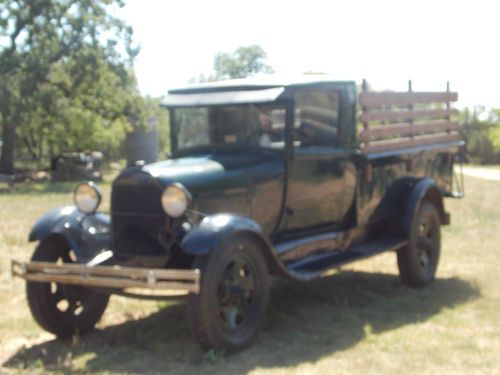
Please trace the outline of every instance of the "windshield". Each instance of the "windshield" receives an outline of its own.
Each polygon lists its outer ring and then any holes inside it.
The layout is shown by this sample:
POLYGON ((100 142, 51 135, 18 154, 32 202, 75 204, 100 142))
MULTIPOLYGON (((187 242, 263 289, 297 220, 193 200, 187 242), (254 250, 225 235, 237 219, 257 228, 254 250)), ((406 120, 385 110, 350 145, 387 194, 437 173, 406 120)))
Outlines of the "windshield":
POLYGON ((205 107, 178 108, 174 110, 175 126, 172 130, 178 149, 207 145, 227 145, 234 144, 249 145, 268 148, 284 148, 285 107, 274 104, 247 104, 243 105, 236 105, 205 107))

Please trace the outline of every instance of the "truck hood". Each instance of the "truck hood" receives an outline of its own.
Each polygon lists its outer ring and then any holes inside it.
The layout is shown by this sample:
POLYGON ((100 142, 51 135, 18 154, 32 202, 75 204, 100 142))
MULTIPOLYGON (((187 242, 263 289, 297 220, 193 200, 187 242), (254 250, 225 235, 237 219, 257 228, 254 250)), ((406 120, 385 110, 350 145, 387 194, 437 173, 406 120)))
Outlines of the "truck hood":
MULTIPOLYGON (((133 167, 124 171, 113 181, 111 208, 114 215, 125 214, 129 217, 149 215, 164 215, 161 205, 161 196, 165 187, 174 182, 180 183, 188 189, 192 196, 191 209, 208 214, 224 212, 230 212, 253 217, 256 212, 252 207, 256 207, 260 210, 269 209, 269 202, 264 204, 258 203, 264 199, 272 199, 276 206, 274 211, 278 211, 282 200, 285 176, 285 168, 283 160, 271 153, 244 151, 236 152, 232 152, 185 156, 147 165, 141 168, 133 167)), ((257 216, 266 216, 264 211, 257 216)))
POLYGON ((155 252, 159 245, 154 241, 165 226, 165 214, 161 205, 161 196, 166 186, 174 182, 183 184, 193 196, 189 209, 208 215, 219 213, 232 213, 250 217, 260 224, 265 233, 271 233, 279 221, 284 194, 285 178, 285 163, 277 156, 270 153, 264 153, 244 151, 233 152, 185 156, 125 170, 113 182, 111 198, 112 228, 115 238, 114 247, 123 252, 135 252, 138 248, 144 254, 146 247, 155 252), (138 236, 144 240, 136 245, 134 238, 138 236), (144 238, 150 239, 145 246, 144 238), (115 239, 124 237, 123 241, 115 239))
POLYGON ((256 183, 272 179, 284 174, 284 163, 275 156, 257 153, 237 153, 222 153, 215 155, 200 155, 168 160, 155 163, 143 167, 143 171, 147 172, 156 179, 164 186, 174 182, 179 182, 185 186, 195 198, 201 193, 220 189, 225 190, 233 188, 248 187, 256 183))
POLYGON ((143 171, 148 173, 160 182, 163 187, 173 182, 178 182, 182 184, 193 194, 200 189, 202 185, 208 181, 215 181, 224 178, 226 172, 224 166, 220 162, 216 161, 205 155, 205 156, 186 157, 178 159, 173 159, 154 163, 143 167, 143 171))

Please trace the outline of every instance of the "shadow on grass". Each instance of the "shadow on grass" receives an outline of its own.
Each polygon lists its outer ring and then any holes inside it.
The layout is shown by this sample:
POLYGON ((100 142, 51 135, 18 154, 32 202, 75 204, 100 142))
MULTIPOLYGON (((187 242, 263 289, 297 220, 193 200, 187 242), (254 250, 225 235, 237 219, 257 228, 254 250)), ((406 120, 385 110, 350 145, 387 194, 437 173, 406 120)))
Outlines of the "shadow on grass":
POLYGON ((367 335, 392 330, 405 325, 425 321, 438 314, 444 309, 449 309, 481 296, 479 290, 467 282, 456 278, 440 279, 426 289, 414 290, 402 286, 397 276, 359 272, 342 272, 334 276, 317 280, 306 284, 277 279, 273 288, 267 323, 254 345, 240 353, 229 356, 220 356, 211 352, 203 353, 191 335, 186 320, 184 304, 180 304, 167 307, 143 319, 128 322, 100 330, 72 342, 54 340, 26 349, 21 349, 3 365, 7 367, 21 369, 36 368, 45 370, 72 373, 78 372, 78 359, 86 365, 80 372, 85 373, 97 371, 143 373, 190 373, 203 371, 203 373, 246 373, 257 368, 287 367, 318 360, 322 357, 351 347, 365 339, 367 335))

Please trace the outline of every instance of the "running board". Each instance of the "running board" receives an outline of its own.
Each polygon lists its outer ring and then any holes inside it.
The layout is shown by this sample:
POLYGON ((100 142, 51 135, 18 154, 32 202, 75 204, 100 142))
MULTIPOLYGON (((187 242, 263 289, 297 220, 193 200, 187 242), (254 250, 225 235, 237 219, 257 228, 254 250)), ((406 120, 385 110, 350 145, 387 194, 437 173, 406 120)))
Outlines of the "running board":
POLYGON ((324 252, 310 256, 298 261, 287 263, 287 268, 293 277, 306 281, 316 278, 329 271, 340 266, 387 251, 395 251, 408 244, 408 239, 393 237, 380 237, 359 244, 353 245, 343 251, 338 250, 336 251, 324 252))
POLYGON ((57 264, 50 262, 32 262, 24 263, 12 259, 11 266, 11 274, 29 281, 40 282, 52 282, 90 287, 118 289, 138 289, 148 291, 170 291, 175 295, 179 293, 189 293, 198 294, 200 290, 200 270, 153 269, 134 267, 106 266, 98 266, 90 267, 84 264, 57 264))

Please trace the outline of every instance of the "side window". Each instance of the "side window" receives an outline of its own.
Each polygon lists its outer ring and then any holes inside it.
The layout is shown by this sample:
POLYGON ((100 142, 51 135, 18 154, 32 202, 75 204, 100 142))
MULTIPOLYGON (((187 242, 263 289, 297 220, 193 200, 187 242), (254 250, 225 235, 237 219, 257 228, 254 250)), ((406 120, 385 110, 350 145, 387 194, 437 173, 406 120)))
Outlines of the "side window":
POLYGON ((285 109, 274 105, 258 105, 255 106, 258 122, 258 144, 262 147, 267 147, 280 149, 285 147, 284 135, 285 121, 285 109))
POLYGON ((296 147, 302 147, 324 145, 328 145, 333 146, 338 144, 339 112, 339 100, 340 96, 338 92, 315 90, 304 90, 297 93, 295 99, 295 104, 294 143, 296 147))

